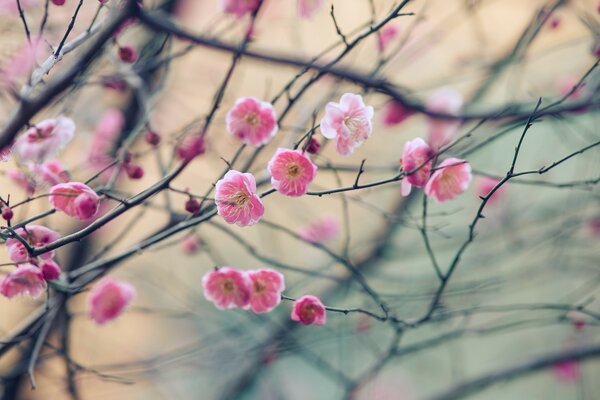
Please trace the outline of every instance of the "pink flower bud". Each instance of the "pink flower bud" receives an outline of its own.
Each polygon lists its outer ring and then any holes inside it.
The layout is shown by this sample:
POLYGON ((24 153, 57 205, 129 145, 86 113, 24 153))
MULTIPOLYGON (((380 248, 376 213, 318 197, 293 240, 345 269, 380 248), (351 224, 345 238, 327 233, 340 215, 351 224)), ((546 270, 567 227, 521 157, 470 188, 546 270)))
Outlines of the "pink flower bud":
POLYGON ((7 206, 6 206, 2 208, 2 218, 6 221, 11 221, 14 215, 13 212, 11 208, 7 206))
POLYGON ((194 198, 191 197, 186 201, 185 206, 185 210, 191 214, 195 214, 199 212, 200 210, 200 203, 194 198))
POLYGON ((118 55, 120 60, 126 63, 134 63, 137 59, 137 53, 136 51, 133 47, 125 45, 127 46, 123 46, 119 47, 118 51, 118 55))
POLYGON ((57 279, 60 276, 61 270, 60 266, 55 262, 52 260, 47 260, 42 264, 40 268, 43 276, 46 281, 53 280, 57 279))
POLYGON ((125 170, 129 178, 134 180, 141 179, 144 175, 144 170, 141 166, 127 163, 129 164, 125 164, 125 170))
POLYGON ((161 139, 159 134, 153 131, 148 131, 144 134, 144 138, 147 143, 153 146, 157 146, 159 144, 161 139))
POLYGON ((197 156, 204 154, 206 150, 206 145, 202 134, 195 134, 195 135, 187 136, 179 145, 176 150, 177 156, 181 159, 185 161, 190 161, 197 156))
POLYGON ((51 0, 51 1, 54 5, 61 6, 65 4, 65 0, 51 0))
POLYGON ((83 220, 89 219, 97 213, 99 206, 99 197, 90 187, 82 183, 76 182, 69 182, 56 185, 51 188, 50 192, 49 201, 52 206, 70 216, 83 220))
POLYGON ((315 138, 311 138, 305 149, 307 153, 312 154, 316 154, 320 151, 321 147, 321 145, 315 138))
POLYGON ((310 295, 305 295, 295 301, 291 315, 291 320, 307 325, 315 324, 316 325, 325 325, 326 321, 326 311, 324 305, 318 297, 310 295))

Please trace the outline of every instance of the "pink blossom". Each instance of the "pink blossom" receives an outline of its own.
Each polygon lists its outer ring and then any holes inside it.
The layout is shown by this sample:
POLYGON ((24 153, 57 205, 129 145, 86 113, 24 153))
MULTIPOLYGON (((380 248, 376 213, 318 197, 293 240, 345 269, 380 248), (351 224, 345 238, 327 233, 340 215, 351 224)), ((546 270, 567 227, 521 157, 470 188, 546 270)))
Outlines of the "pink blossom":
POLYGON ((271 269, 260 269, 258 270, 248 271, 247 275, 250 280, 250 293, 249 308, 256 313, 265 313, 274 309, 281 302, 281 294, 285 287, 284 280, 284 276, 280 273, 271 269))
POLYGON ((191 234, 187 236, 181 241, 181 243, 183 252, 186 254, 190 255, 196 253, 202 246, 202 244, 199 238, 195 234, 191 234))
POLYGON ((75 123, 69 118, 61 116, 57 118, 44 120, 28 130, 17 138, 13 147, 12 151, 18 155, 22 161, 29 162, 41 163, 53 157, 67 144, 72 140, 75 129, 75 123))
POLYGON ((408 118, 413 114, 412 110, 408 109, 400 103, 395 101, 389 101, 385 106, 383 110, 383 121, 384 125, 389 126, 393 126, 401 123, 408 118))
POLYGON ((30 166, 30 170, 35 177, 39 187, 40 186, 52 186, 69 181, 69 173, 59 160, 55 160, 40 164, 34 164, 30 166), (42 183, 42 185, 38 184, 42 183))
POLYGON ((83 220, 91 218, 97 213, 99 206, 99 196, 88 186, 79 182, 71 182, 67 183, 63 183, 53 186, 50 191, 49 201, 52 206, 70 216, 83 220))
POLYGON ((325 1, 322 0, 298 0, 297 3, 298 15, 302 18, 308 19, 313 17, 322 7, 325 1))
POLYGON ((201 133, 196 133, 198 134, 189 135, 185 137, 177 147, 176 151, 177 155, 181 160, 186 161, 190 161, 196 157, 205 153, 206 149, 206 143, 204 137, 201 133))
POLYGON ((41 271, 38 267, 29 263, 25 264, 22 264, 14 271, 4 276, 0 282, 0 294, 8 298, 26 294, 36 299, 46 288, 46 284, 41 271))
POLYGON ((572 75, 566 75, 561 77, 557 81, 557 89, 560 95, 564 96, 569 95, 568 98, 575 100, 582 98, 585 93, 584 87, 582 86, 577 87, 577 89, 573 91, 573 90, 579 83, 579 79, 572 75))
POLYGON ((34 193, 36 188, 35 182, 29 177, 19 169, 10 169, 6 171, 7 177, 14 183, 19 187, 23 189, 26 193, 30 195, 34 193))
POLYGON ((7 162, 10 158, 11 153, 11 149, 12 145, 8 145, 7 147, 0 149, 0 162, 7 162))
POLYGON ((256 182, 254 176, 249 173, 243 173, 233 170, 229 170, 223 178, 216 183, 215 198, 218 214, 224 218, 226 222, 232 224, 234 223, 240 226, 246 226, 255 225, 262 217, 264 213, 264 207, 260 198, 256 193, 256 182))
MULTIPOLYGON (((16 228, 15 233, 22 237, 31 247, 40 247, 53 242, 61 236, 56 232, 43 226, 37 225, 27 225, 26 228, 16 228)), ((9 258, 13 261, 18 263, 27 261, 30 258, 26 248, 17 238, 10 238, 6 240, 6 242, 9 258)), ((50 251, 40 255, 39 257, 44 260, 51 259, 54 255, 54 251, 50 251)))
POLYGON ((231 110, 227 113, 226 118, 227 129, 229 134, 246 144, 251 146, 258 147, 267 143, 278 131, 276 112, 270 103, 261 101, 253 97, 242 97, 237 100, 231 110))
MULTIPOLYGON (((10 14, 15 15, 18 13, 18 9, 16 0, 0 0, 0 14, 10 14)), ((20 0, 21 6, 24 10, 31 7, 36 5, 37 0, 20 0)))
POLYGON ((58 278, 60 276, 61 270, 60 266, 54 261, 52 260, 47 260, 41 265, 40 269, 45 280, 54 280, 58 278))
POLYGON ((296 197, 304 195, 308 189, 308 185, 315 179, 317 172, 317 166, 305 155, 299 150, 291 150, 282 148, 278 148, 275 154, 268 164, 268 170, 271 175, 271 182, 274 188, 281 193, 287 196, 296 197))
POLYGON ((588 226, 592 234, 596 236, 600 236, 600 215, 590 219, 588 223, 588 226))
POLYGON ((432 197, 439 203, 450 200, 463 193, 467 188, 472 178, 470 164, 463 160, 455 158, 448 158, 440 164, 427 183, 425 187, 425 195, 432 197))
POLYGON ((326 321, 326 308, 318 297, 310 295, 305 295, 295 301, 294 302, 291 314, 291 319, 305 325, 309 325, 313 324, 318 325, 325 325, 326 321))
POLYGON ((399 29, 394 25, 387 25, 381 29, 378 34, 378 47, 379 51, 383 52, 394 39, 396 38, 399 33, 399 29))
POLYGON ((218 309, 244 308, 248 306, 250 299, 250 283, 247 275, 243 272, 231 267, 222 267, 218 269, 210 271, 203 276, 202 283, 205 298, 209 301, 213 302, 218 309))
POLYGON ((552 366, 552 370, 556 379, 563 382, 568 383, 574 382, 580 379, 581 375, 580 366, 578 361, 574 360, 568 360, 556 364, 552 366))
POLYGON ((336 238, 340 231, 340 226, 338 220, 331 216, 325 216, 309 224, 299 228, 298 233, 301 238, 312 243, 321 243, 336 238))
POLYGON ((124 311, 127 306, 133 299, 136 293, 135 288, 129 284, 115 279, 111 277, 104 277, 94 285, 89 294, 89 314, 91 319, 95 321, 99 326, 116 318, 124 311))
MULTIPOLYGON (((487 177, 482 177, 477 179, 476 188, 476 194, 481 198, 486 197, 492 190, 501 180, 493 178, 487 177)), ((501 185, 488 200, 488 204, 496 203, 496 202, 504 197, 504 193, 505 185, 501 185)))
POLYGON ((255 12, 258 8, 262 0, 220 0, 220 5, 223 12, 234 15, 239 18, 247 14, 255 12))
MULTIPOLYGON (((6 87, 14 86, 16 80, 30 75, 37 63, 37 58, 43 49, 44 41, 39 37, 32 37, 31 40, 23 44, 19 49, 0 69, 0 83, 6 87)), ((14 6, 16 4, 16 0, 10 0, 14 6)))
POLYGON ((351 155, 356 148, 360 147, 371 134, 372 128, 373 107, 365 105, 361 96, 349 93, 347 93, 341 96, 340 103, 329 102, 326 106, 326 110, 325 115, 321 121, 320 129, 324 137, 331 139, 336 138, 336 148, 339 154, 346 156, 351 155))
POLYGON ((401 192, 404 197, 410 193, 412 186, 419 187, 424 187, 428 181, 431 171, 434 153, 433 149, 420 137, 406 143, 404 147, 402 157, 400 161, 402 166, 403 171, 408 174, 401 182, 401 192), (409 174, 412 170, 413 173, 409 174))
MULTIPOLYGON (((429 111, 447 114, 457 114, 461 109, 463 105, 463 99, 461 94, 454 89, 447 87, 443 87, 434 92, 427 100, 426 106, 429 111)), ((456 120, 450 120, 434 118, 428 118, 428 142, 436 151, 451 141, 458 131, 460 127, 460 121, 456 120)))
POLYGON ((125 118, 122 112, 117 109, 109 109, 104 112, 95 128, 90 147, 88 158, 92 165, 99 168, 103 168, 112 161, 110 155, 117 139, 125 124, 125 118))

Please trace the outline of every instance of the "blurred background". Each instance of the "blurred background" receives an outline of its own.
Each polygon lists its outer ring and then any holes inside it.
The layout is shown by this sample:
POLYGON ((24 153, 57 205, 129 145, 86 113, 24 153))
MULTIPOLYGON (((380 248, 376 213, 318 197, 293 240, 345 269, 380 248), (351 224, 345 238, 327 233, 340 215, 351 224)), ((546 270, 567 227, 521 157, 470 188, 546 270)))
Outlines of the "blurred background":
MULTIPOLYGON (((220 311, 202 297, 201 277, 215 266, 231 265, 244 269, 269 268, 268 258, 282 263, 287 295, 295 298, 307 293, 320 295, 327 306, 380 311, 341 264, 326 253, 276 227, 281 225, 292 231, 325 216, 336 218, 342 230, 327 246, 362 270, 368 281, 399 319, 411 321, 426 313, 438 283, 422 239, 422 191, 403 199, 399 182, 359 191, 291 199, 275 194, 265 198, 265 222, 251 228, 228 226, 218 217, 128 258, 109 273, 136 286, 138 295, 126 313, 106 326, 97 326, 87 317, 87 289, 72 297, 48 337, 36 367, 37 390, 32 391, 25 372, 31 340, 23 340, 0 357, 3 399, 339 399, 426 399, 461 382, 555 352, 598 343, 597 296, 600 283, 600 234, 594 222, 599 215, 600 150, 593 148, 546 174, 509 181, 498 201, 488 205, 476 232, 476 239, 464 255, 432 322, 399 333, 392 325, 358 313, 329 313, 326 327, 300 325, 289 321, 291 302, 284 301, 273 313, 258 315, 238 310, 220 311), (318 276, 286 269, 286 265, 317 272, 318 276)), ((599 33, 598 1, 477 0, 412 0, 401 10, 408 14, 389 22, 398 32, 382 52, 375 34, 360 42, 337 65, 390 81, 412 97, 424 101, 437 88, 448 86, 462 92, 467 110, 498 110, 506 104, 554 100, 567 93, 597 61, 594 49, 599 33)), ((118 143, 131 141, 133 157, 146 170, 142 180, 120 179, 117 186, 123 196, 134 195, 157 181, 172 158, 173 148, 183 133, 200 129, 231 61, 231 55, 171 38, 134 23, 114 42, 108 42, 90 71, 34 120, 64 114, 77 123, 76 138, 60 156, 74 180, 85 181, 96 172, 88 163, 93 137, 107 110, 118 110, 124 115, 118 143), (116 55, 117 45, 134 45, 140 56, 135 64, 122 64, 116 55), (161 135, 161 143, 155 151, 140 137, 148 126, 161 135), (108 77, 124 82, 124 91, 106 87, 108 77)), ((322 117, 324 106, 347 92, 361 93, 375 109, 373 136, 349 158, 342 157, 318 135, 324 149, 313 159, 321 167, 312 191, 353 185, 361 160, 366 159, 362 183, 395 176, 405 141, 427 136, 426 116, 417 114, 397 125, 384 124, 387 96, 326 76, 310 87, 283 118, 278 135, 249 168, 260 179, 266 177, 265 165, 276 147, 289 147, 322 117)), ((351 40, 388 14, 397 0, 328 0, 311 19, 298 18, 296 0, 266 0, 254 25, 250 49, 310 59, 324 52, 320 62, 332 61, 345 50, 330 15, 332 4, 339 29, 351 40)), ((447 154, 469 160, 476 176, 468 191, 448 204, 429 204, 426 229, 441 268, 445 271, 468 233, 468 227, 479 206, 477 186, 482 176, 505 176, 525 121, 473 121, 462 124, 459 135, 470 134, 447 154)), ((208 190, 240 146, 225 130, 225 114, 239 96, 254 96, 270 102, 300 70, 242 57, 224 94, 223 101, 206 133, 208 152, 194 161, 172 185, 201 195, 208 190)), ((184 214, 185 194, 157 195, 87 238, 58 250, 60 264, 72 269, 125 250, 169 222, 168 209, 184 214)), ((600 139, 598 110, 593 109, 545 117, 528 132, 516 170, 540 169, 600 139)), ((592 359, 572 366, 548 368, 474 394, 477 399, 594 399, 600 397, 600 364, 592 359)), ((239 19, 221 13, 217 0, 182 0, 170 2, 144 1, 144 8, 162 7, 183 27, 201 35, 239 44, 249 27, 249 16, 239 19)), ((9 7, 0 16, 2 66, 26 43, 19 14, 9 7)), ((8 335, 46 300, 0 298, 0 332, 8 335)), ((62 7, 51 5, 40 62, 55 48, 79 2, 69 0, 62 7)), ((1 166, 0 192, 18 201, 29 196, 6 171, 24 168, 11 159, 1 166)), ((87 30, 98 9, 98 1, 83 1, 71 38, 87 30)), ((42 221, 64 235, 82 227, 55 213, 42 221)), ((50 208, 44 197, 15 210, 16 222, 50 208)), ((0 120, 6 120, 17 103, 7 90, 0 100, 0 120)), ((24 10, 30 21, 40 20, 45 1, 29 1, 24 10)), ((54 67, 49 79, 79 53, 75 51, 54 67)), ((599 79, 594 69, 581 90, 592 88, 599 79)), ((313 74, 303 75, 289 90, 293 95, 313 74)), ((288 106, 285 93, 274 104, 279 114, 288 106)), ((241 152, 241 166, 252 157, 251 149, 241 152)))

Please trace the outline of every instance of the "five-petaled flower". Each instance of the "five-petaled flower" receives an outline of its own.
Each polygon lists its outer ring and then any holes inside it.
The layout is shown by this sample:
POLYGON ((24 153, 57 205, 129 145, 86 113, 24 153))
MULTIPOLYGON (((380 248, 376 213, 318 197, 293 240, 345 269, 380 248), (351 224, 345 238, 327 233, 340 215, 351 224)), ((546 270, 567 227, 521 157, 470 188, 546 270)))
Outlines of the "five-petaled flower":
POLYGON ((450 200, 463 193, 467 188, 472 178, 471 167, 467 161, 455 158, 448 158, 439 165, 425 186, 425 194, 433 198, 439 203, 450 200))
POLYGON ((313 181, 316 176, 317 171, 317 167, 302 151, 279 148, 268 164, 268 170, 271 175, 271 182, 274 188, 281 193, 287 196, 294 197, 302 196, 307 192, 309 183, 313 181))
POLYGON ((99 325, 104 324, 118 317, 124 311, 127 306, 133 299, 136 293, 135 288, 131 285, 125 282, 119 281, 111 277, 104 277, 94 285, 89 294, 89 317, 99 325))
POLYGON ((434 151, 422 138, 417 138, 406 143, 404 147, 402 157, 400 161, 403 171, 407 174, 401 182, 401 192, 403 196, 407 196, 411 191, 412 186, 419 187, 425 187, 430 175, 433 161, 434 151))
MULTIPOLYGON (((56 232, 43 226, 37 225, 28 225, 24 228, 19 228, 15 229, 15 233, 19 235, 23 239, 32 247, 41 247, 57 240, 61 236, 56 232)), ((16 238, 10 238, 6 240, 6 245, 9 257, 12 261, 19 263, 28 261, 30 258, 29 254, 26 248, 20 240, 16 238)), ((51 259, 54 255, 54 251, 50 251, 40 255, 39 257, 44 260, 51 259)))
POLYGON ((247 275, 250 281, 250 298, 248 307, 255 313, 265 313, 274 309, 281 302, 281 294, 285 287, 284 276, 280 273, 271 269, 248 270, 247 275))
POLYGON ((18 266, 15 270, 4 276, 0 282, 0 294, 8 298, 26 294, 36 299, 46 288, 46 282, 41 270, 36 266, 30 263, 26 263, 18 266))
POLYGON ((83 220, 89 219, 96 215, 99 207, 99 197, 93 189, 83 183, 77 182, 69 182, 56 185, 51 188, 49 197, 49 201, 52 206, 70 216, 83 220))
MULTIPOLYGON (((449 87, 442 87, 433 93, 427 100, 426 105, 428 110, 434 112, 453 115, 457 114, 461 109, 463 105, 463 99, 461 93, 449 87)), ((457 133, 460 127, 460 120, 445 119, 430 117, 428 120, 428 142, 436 152, 443 146, 449 143, 457 133)))
POLYGON ((311 295, 305 295, 294 301, 293 308, 291 314, 291 319, 306 325, 325 325, 326 321, 326 308, 318 297, 311 295))
POLYGON ((373 107, 365 105, 361 96, 350 93, 346 93, 340 98, 340 103, 330 102, 326 105, 325 115, 321 121, 320 128, 323 136, 329 139, 336 139, 336 148, 338 153, 344 156, 348 156, 352 154, 354 150, 363 144, 370 137, 372 130, 372 119, 374 111, 373 107))
POLYGON ((30 128, 16 139, 12 149, 13 152, 18 155, 23 162, 28 162, 41 163, 52 158, 68 143, 72 140, 76 126, 71 118, 61 117, 42 121, 35 126, 30 128))
POLYGON ((222 267, 215 270, 210 271, 203 276, 202 283, 205 298, 213 303, 218 309, 244 308, 248 306, 250 299, 250 284, 247 274, 232 267, 222 267))
POLYGON ((240 226, 248 226, 255 225, 262 217, 264 213, 264 207, 260 198, 256 193, 256 181, 253 175, 249 173, 243 173, 233 170, 229 170, 223 178, 216 183, 215 198, 218 214, 231 224, 235 223, 240 226))
POLYGON ((269 142, 272 137, 277 133, 278 129, 276 113, 272 105, 253 97, 242 97, 237 100, 232 108, 226 115, 226 123, 229 134, 246 144, 251 146, 258 147, 269 142))

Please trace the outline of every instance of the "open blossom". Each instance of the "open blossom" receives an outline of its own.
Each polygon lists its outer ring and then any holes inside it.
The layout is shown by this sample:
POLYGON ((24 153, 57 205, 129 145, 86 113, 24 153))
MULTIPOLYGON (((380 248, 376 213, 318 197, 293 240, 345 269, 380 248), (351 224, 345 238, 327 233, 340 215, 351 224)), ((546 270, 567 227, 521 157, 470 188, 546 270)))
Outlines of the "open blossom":
POLYGON ((406 173, 416 170, 415 172, 408 175, 401 181, 401 192, 404 197, 410 193, 412 186, 419 187, 425 187, 430 175, 433 161, 434 151, 422 138, 417 138, 406 143, 403 150, 403 154, 401 160, 402 170, 406 173))
POLYGON ((307 225, 301 227, 298 231, 299 236, 303 239, 312 243, 319 243, 333 239, 339 235, 340 227, 338 220, 331 216, 325 216, 307 225))
MULTIPOLYGON (((17 80, 30 75, 37 63, 37 58, 44 48, 44 41, 39 37, 32 37, 31 40, 23 44, 19 49, 5 64, 0 67, 0 84, 6 87, 14 86, 17 80)), ((3 7, 3 1, 0 1, 0 14, 3 7)), ((10 0, 13 6, 16 6, 16 0, 10 0)))
POLYGON ((26 263, 19 266, 12 272, 4 276, 0 282, 0 294, 8 298, 26 294, 36 299, 46 288, 46 282, 40 269, 36 266, 32 264, 26 263))
POLYGON ((68 143, 72 140, 75 129, 75 124, 70 118, 62 117, 45 120, 30 128, 16 139, 15 143, 12 150, 16 154, 25 162, 30 162, 41 163, 52 158, 68 143))
POLYGON ((439 203, 450 200, 463 193, 467 188, 472 178, 471 169, 469 163, 464 160, 453 158, 448 158, 440 164, 427 183, 425 187, 425 195, 432 197, 439 203))
POLYGON ((305 295, 295 301, 294 302, 291 314, 291 319, 306 325, 325 325, 326 321, 326 308, 318 297, 310 295, 305 295))
POLYGON ((383 121, 384 125, 389 126, 393 126, 401 123, 413 114, 413 112, 400 103, 396 101, 389 101, 384 107, 382 111, 383 113, 383 121))
POLYGON ((268 164, 268 170, 271 175, 271 182, 274 188, 281 193, 287 196, 296 197, 304 195, 308 189, 308 185, 315 179, 317 172, 317 167, 302 151, 279 148, 268 164))
POLYGON ((99 206, 99 196, 88 186, 79 182, 70 182, 56 185, 51 188, 49 197, 49 201, 52 206, 70 216, 83 220, 89 219, 97 213, 99 206))
POLYGON ((69 173, 59 160, 53 160, 42 164, 34 164, 30 166, 30 170, 36 181, 37 187, 52 186, 69 181, 69 173))
MULTIPOLYGON (((92 138, 87 156, 87 160, 91 167, 99 170, 109 165, 113 160, 112 153, 116 143, 125 123, 125 118, 122 112, 117 109, 108 109, 102 115, 95 128, 92 138)), ((101 176, 106 179, 112 174, 112 170, 108 170, 101 176)))
MULTIPOLYGON (((482 177, 477 179, 476 186, 476 194, 480 197, 484 197, 488 195, 491 191, 501 180, 493 178, 487 177, 482 177)), ((488 200, 488 204, 496 203, 496 202, 504 197, 504 193, 505 185, 501 185, 488 200)))
POLYGON ((321 9, 324 3, 324 0, 297 0, 298 15, 302 18, 307 18, 305 19, 311 18, 321 9))
POLYGON ((323 136, 329 139, 336 139, 336 148, 339 154, 346 156, 351 155, 356 148, 360 147, 371 134, 372 128, 373 107, 365 105, 361 96, 349 93, 345 93, 340 99, 340 103, 330 102, 326 105, 325 115, 321 121, 320 128, 323 136))
MULTIPOLYGON (((25 240, 31 247, 38 247, 46 245, 53 242, 61 236, 56 232, 43 226, 37 225, 27 225, 26 228, 18 228, 14 231, 25 240)), ((9 258, 13 261, 18 263, 27 261, 30 258, 26 248, 17 238, 10 238, 6 240, 6 242, 9 258)), ((40 255, 39 257, 44 260, 51 259, 54 255, 54 251, 50 251, 40 255)))
MULTIPOLYGON (((447 87, 443 87, 434 92, 427 100, 426 106, 429 111, 437 112, 447 114, 457 114, 461 109, 463 105, 463 99, 461 94, 454 89, 447 87)), ((460 121, 456 120, 449 120, 429 117, 428 120, 428 142, 436 151, 451 141, 458 131, 460 127, 460 121)))
POLYGON ((223 12, 230 14, 240 17, 253 12, 258 8, 262 0, 220 0, 220 5, 223 12))
POLYGON ((216 183, 215 198, 218 214, 231 224, 235 223, 240 226, 248 226, 256 224, 262 217, 264 213, 264 207, 260 198, 256 193, 256 182, 254 176, 249 173, 243 173, 233 170, 229 170, 223 178, 216 183))
POLYGON ((250 285, 249 280, 245 272, 236 269, 231 267, 222 267, 218 269, 210 271, 203 276, 202 280, 202 284, 205 298, 214 303, 216 307, 220 309, 243 308, 248 306, 250 299, 250 285))
POLYGON ((226 118, 227 131, 234 137, 248 145, 256 147, 266 144, 278 131, 277 119, 275 111, 273 107, 270 103, 261 101, 253 97, 242 97, 237 100, 231 110, 227 113, 226 118))
POLYGON ((190 255, 195 253, 199 251, 202 247, 202 243, 199 237, 194 234, 190 234, 183 238, 181 242, 181 246, 184 253, 190 255))
POLYGON ((94 285, 89 294, 89 314, 90 318, 100 325, 112 320, 119 316, 133 299, 136 293, 135 288, 129 284, 115 279, 111 277, 104 277, 94 285))
POLYGON ((280 273, 271 269, 260 269, 258 270, 248 271, 247 275, 250 281, 250 293, 249 308, 256 313, 265 313, 274 309, 281 302, 281 294, 285 287, 284 276, 280 273))

